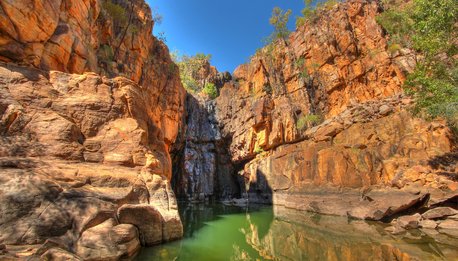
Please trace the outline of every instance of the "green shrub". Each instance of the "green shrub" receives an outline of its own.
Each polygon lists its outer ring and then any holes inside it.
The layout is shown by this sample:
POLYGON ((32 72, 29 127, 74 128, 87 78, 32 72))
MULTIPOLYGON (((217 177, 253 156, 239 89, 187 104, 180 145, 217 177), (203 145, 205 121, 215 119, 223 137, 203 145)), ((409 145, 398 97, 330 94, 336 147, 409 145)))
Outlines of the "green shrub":
POLYGON ((301 12, 302 16, 296 17, 296 28, 298 28, 302 26, 308 21, 314 22, 317 20, 318 16, 318 11, 321 10, 329 10, 333 8, 333 7, 341 1, 337 0, 326 0, 322 1, 310 0, 304 0, 305 7, 301 10, 301 12))
POLYGON ((410 34, 413 29, 413 21, 407 12, 396 10, 388 10, 376 17, 376 21, 390 34, 391 40, 391 44, 399 44, 405 47, 411 47, 411 43, 410 34))
POLYGON ((272 12, 272 15, 270 19, 269 18, 269 23, 274 27, 274 31, 270 38, 271 38, 270 41, 273 42, 277 40, 278 39, 282 39, 286 40, 289 36, 290 32, 287 27, 287 24, 292 11, 289 9, 285 11, 278 7, 275 7, 272 12))
POLYGON ((213 83, 206 83, 203 89, 202 88, 202 93, 206 94, 211 99, 215 99, 218 95, 218 91, 216 87, 213 83))
POLYGON ((121 5, 117 4, 111 2, 111 0, 107 0, 103 2, 102 6, 105 11, 111 16, 115 23, 116 23, 120 26, 122 26, 126 25, 127 21, 126 11, 125 10, 121 5))
POLYGON ((388 50, 391 54, 395 54, 397 51, 401 50, 401 45, 394 43, 393 43, 388 46, 388 50))
POLYGON ((193 93, 200 93, 206 87, 200 85, 196 79, 199 71, 204 65, 210 61, 212 55, 207 55, 200 53, 196 54, 195 56, 181 55, 177 52, 172 52, 171 55, 172 60, 178 65, 181 80, 184 87, 188 92, 193 93))
POLYGON ((264 83, 263 90, 263 91, 267 93, 268 94, 272 94, 272 86, 270 84, 266 83, 265 85, 264 83))
POLYGON ((256 154, 260 154, 265 152, 263 148, 258 146, 254 149, 254 151, 256 154))
POLYGON ((298 118, 296 122, 296 126, 298 128, 296 129, 303 130, 310 126, 311 125, 319 123, 322 121, 322 117, 319 115, 314 114, 310 114, 308 115, 303 115, 298 118))
POLYGON ((377 17, 377 21, 387 32, 390 36, 391 46, 396 45, 413 48, 424 57, 418 62, 414 72, 408 76, 404 86, 406 92, 414 97, 416 101, 413 112, 428 119, 439 117, 446 118, 453 130, 458 131, 458 116, 457 112, 458 96, 458 70, 456 58, 458 51, 456 40, 458 36, 456 28, 458 21, 458 0, 413 0, 411 4, 402 9, 393 6, 377 17))
POLYGON ((99 56, 102 60, 107 61, 113 61, 114 59, 114 52, 111 46, 104 44, 105 45, 101 45, 99 51, 99 56))

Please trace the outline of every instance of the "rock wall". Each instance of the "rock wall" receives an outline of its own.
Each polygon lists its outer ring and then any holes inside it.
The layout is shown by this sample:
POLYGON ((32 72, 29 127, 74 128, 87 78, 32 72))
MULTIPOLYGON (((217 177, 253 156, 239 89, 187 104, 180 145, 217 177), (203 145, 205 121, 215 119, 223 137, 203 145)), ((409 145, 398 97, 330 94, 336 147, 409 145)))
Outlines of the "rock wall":
POLYGON ((171 60, 167 47, 152 36, 153 21, 150 9, 144 1, 46 1, 1 1, 0 8, 0 66, 0 181, 1 193, 0 244, 6 244, 7 256, 14 258, 33 255, 44 258, 114 259, 133 255, 141 245, 151 245, 180 238, 183 233, 174 194, 171 188, 172 162, 170 155, 182 126, 186 93, 181 84, 177 66, 171 60))
POLYGON ((147 88, 149 97, 147 112, 156 125, 161 128, 168 146, 172 144, 176 138, 181 122, 181 117, 185 92, 181 87, 178 69, 171 61, 167 47, 152 35, 153 21, 150 7, 142 0, 127 1, 123 0, 79 0, 75 1, 65 0, 53 1, 45 0, 35 1, 26 0, 22 1, 2 1, 0 16, 0 61, 12 62, 24 65, 30 65, 43 70, 54 70, 71 73, 81 74, 85 72, 93 72, 110 77, 123 76, 147 88))
POLYGON ((226 85, 221 91, 221 95, 217 100, 217 118, 222 126, 223 136, 232 136, 230 148, 232 159, 236 162, 252 159, 256 154, 255 150, 268 150, 283 144, 295 142, 303 139, 305 130, 314 122, 307 122, 308 115, 315 115, 322 120, 332 117, 354 104, 370 100, 382 99, 400 93, 405 71, 410 70, 416 59, 406 50, 393 54, 387 51, 387 43, 382 30, 377 24, 375 18, 381 9, 377 1, 351 1, 335 6, 332 10, 318 12, 316 20, 310 21, 289 36, 289 41, 279 40, 257 51, 249 63, 239 66, 234 73, 235 83, 226 85))
MULTIPOLYGON (((262 202, 321 213, 349 216, 355 218, 379 220, 389 220, 409 209, 418 210, 425 206, 436 206, 440 204, 452 204, 455 209, 458 195, 456 148, 450 131, 444 122, 438 121, 428 122, 414 117, 408 111, 413 101, 402 93, 402 85, 406 73, 414 69, 416 56, 411 50, 389 51, 383 30, 376 22, 376 16, 383 10, 379 1, 351 0, 326 9, 318 10, 315 17, 291 34, 288 41, 280 40, 257 51, 249 63, 239 66, 234 73, 234 81, 225 85, 216 101, 216 118, 220 125, 222 137, 230 141, 229 150, 233 162, 238 166, 246 184, 241 193, 251 202, 262 202)), ((234 200, 237 204, 245 202, 234 200)))
POLYGON ((186 106, 187 114, 184 132, 184 139, 179 157, 175 162, 172 183, 176 191, 177 197, 192 201, 201 201, 213 199, 221 200, 234 197, 239 197, 239 187, 236 181, 237 179, 227 148, 227 141, 222 139, 219 127, 214 117, 214 102, 201 97, 188 94, 186 101, 186 106))

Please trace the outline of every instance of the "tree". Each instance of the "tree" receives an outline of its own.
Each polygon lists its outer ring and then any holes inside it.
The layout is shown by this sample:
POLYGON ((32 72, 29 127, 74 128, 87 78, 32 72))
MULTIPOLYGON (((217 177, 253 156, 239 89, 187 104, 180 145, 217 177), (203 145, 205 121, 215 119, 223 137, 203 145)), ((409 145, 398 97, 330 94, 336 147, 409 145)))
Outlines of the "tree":
POLYGON ((458 21, 458 2, 454 0, 414 0, 402 10, 396 6, 388 6, 388 10, 381 14, 377 20, 390 36, 390 45, 396 44, 414 49, 421 55, 414 72, 408 76, 404 86, 407 93, 415 97, 416 103, 413 112, 428 119, 439 117, 446 118, 450 126, 458 133, 458 63, 456 59, 458 48, 456 40, 458 36, 456 28, 458 21))
POLYGON ((278 7, 275 7, 272 12, 272 15, 270 19, 269 18, 269 23, 274 26, 274 31, 270 38, 272 42, 278 39, 282 39, 286 40, 290 33, 290 32, 287 27, 287 24, 292 11, 289 9, 285 11, 278 7))

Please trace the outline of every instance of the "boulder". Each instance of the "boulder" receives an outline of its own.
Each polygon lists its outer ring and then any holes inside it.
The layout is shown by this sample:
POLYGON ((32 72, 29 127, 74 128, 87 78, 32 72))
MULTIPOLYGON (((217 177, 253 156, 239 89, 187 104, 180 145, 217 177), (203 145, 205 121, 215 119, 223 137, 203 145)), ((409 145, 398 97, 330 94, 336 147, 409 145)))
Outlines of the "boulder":
POLYGON ((124 224, 117 225, 115 219, 109 219, 99 225, 90 228, 83 232, 75 247, 75 251, 79 257, 85 260, 116 260, 120 258, 126 258, 131 256, 137 252, 140 247, 140 243, 138 236, 137 228, 134 225, 124 224))
POLYGON ((117 213, 119 222, 123 224, 130 224, 134 225, 138 228, 140 236, 140 241, 143 246, 150 246, 158 244, 163 241, 163 224, 164 220, 160 212, 153 206, 145 204, 141 204, 137 205, 126 204, 119 208, 117 213))
POLYGON ((440 219, 444 218, 458 214, 458 211, 452 208, 448 207, 438 207, 429 210, 422 214, 422 217, 425 219, 440 219))
POLYGON ((379 112, 380 114, 385 116, 386 115, 390 113, 393 109, 388 105, 384 105, 386 104, 383 105, 379 107, 379 112))
POLYGON ((437 223, 435 221, 431 220, 421 220, 419 224, 419 225, 421 228, 430 229, 435 229, 437 227, 437 223))
POLYGON ((439 223, 437 228, 439 229, 439 232, 452 236, 458 238, 458 221, 454 220, 444 220, 439 223))
POLYGON ((397 218, 396 223, 401 227, 405 229, 415 229, 420 227, 421 215, 417 213, 416 214, 408 216, 402 216, 397 218))

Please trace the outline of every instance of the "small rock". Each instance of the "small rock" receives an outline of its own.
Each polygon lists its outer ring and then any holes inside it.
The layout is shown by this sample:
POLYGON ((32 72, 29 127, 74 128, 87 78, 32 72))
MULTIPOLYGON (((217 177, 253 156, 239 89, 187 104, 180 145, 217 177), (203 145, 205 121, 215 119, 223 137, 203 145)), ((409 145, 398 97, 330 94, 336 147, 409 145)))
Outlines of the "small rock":
POLYGON ((451 229, 458 230, 458 221, 454 220, 446 220, 439 223, 438 228, 445 229, 451 229))
POLYGON ((455 215, 446 217, 448 218, 447 219, 453 220, 457 220, 458 222, 458 214, 455 215))
POLYGON ((384 229, 386 231, 394 235, 396 235, 404 233, 406 230, 398 225, 393 225, 395 226, 391 226, 384 229))
POLYGON ((402 216, 397 219, 397 224, 403 228, 408 229, 415 229, 419 227, 419 224, 421 219, 421 215, 417 213, 416 214, 408 216, 402 216))
POLYGON ((458 211, 452 208, 448 207, 440 207, 436 208, 429 210, 422 214, 422 217, 425 219, 436 219, 443 218, 448 216, 452 216, 458 214, 458 211))
POLYGON ((421 221, 420 221, 419 225, 421 226, 419 227, 430 229, 435 229, 437 227, 437 223, 435 221, 431 220, 423 220, 421 221))
POLYGON ((392 111, 392 107, 391 107, 387 105, 383 105, 379 107, 379 113, 384 116, 388 114, 392 111))
POLYGON ((458 237, 458 221, 454 220, 444 220, 446 221, 442 221, 438 226, 439 232, 447 234, 454 237, 458 237))
POLYGON ((0 244, 0 250, 5 250, 6 248, 5 244, 0 244))

